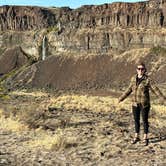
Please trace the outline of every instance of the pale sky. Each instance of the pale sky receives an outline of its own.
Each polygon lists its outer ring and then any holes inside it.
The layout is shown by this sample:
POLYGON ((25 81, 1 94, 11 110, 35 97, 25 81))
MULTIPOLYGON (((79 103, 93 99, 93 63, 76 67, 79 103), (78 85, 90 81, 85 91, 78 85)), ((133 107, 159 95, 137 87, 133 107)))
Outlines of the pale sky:
POLYGON ((0 6, 5 5, 23 5, 38 6, 42 6, 51 7, 49 6, 60 7, 69 6, 71 8, 77 8, 83 5, 98 5, 106 3, 119 2, 134 2, 147 1, 145 0, 0 0, 0 6))

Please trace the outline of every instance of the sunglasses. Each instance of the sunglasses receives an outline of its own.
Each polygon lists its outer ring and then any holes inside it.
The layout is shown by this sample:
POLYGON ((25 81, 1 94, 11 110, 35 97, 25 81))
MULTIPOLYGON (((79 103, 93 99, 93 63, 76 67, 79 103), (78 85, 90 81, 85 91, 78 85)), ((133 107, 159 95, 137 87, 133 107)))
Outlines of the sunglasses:
POLYGON ((142 71, 146 69, 144 68, 137 68, 137 70, 141 70, 142 71))

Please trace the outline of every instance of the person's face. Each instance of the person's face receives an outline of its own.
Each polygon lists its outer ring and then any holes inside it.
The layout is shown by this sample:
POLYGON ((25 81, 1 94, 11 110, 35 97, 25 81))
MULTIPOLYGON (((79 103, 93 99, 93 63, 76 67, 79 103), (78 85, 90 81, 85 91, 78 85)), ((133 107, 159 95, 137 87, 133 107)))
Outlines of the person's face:
POLYGON ((143 75, 145 73, 145 69, 144 66, 140 65, 137 66, 137 71, 138 75, 143 75))

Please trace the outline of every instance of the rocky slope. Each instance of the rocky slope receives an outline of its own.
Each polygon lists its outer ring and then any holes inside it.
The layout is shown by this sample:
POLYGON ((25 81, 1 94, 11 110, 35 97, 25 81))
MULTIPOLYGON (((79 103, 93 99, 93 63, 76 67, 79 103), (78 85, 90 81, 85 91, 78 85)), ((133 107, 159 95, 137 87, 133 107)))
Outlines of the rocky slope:
MULTIPOLYGON (((121 54, 118 58, 108 55, 102 55, 87 57, 66 57, 66 55, 56 56, 49 56, 46 60, 37 62, 31 66, 25 68, 21 70, 16 71, 14 75, 11 75, 6 81, 6 85, 10 88, 27 88, 25 87, 31 88, 35 87, 39 88, 43 88, 66 89, 73 89, 77 90, 82 89, 88 89, 113 88, 123 89, 123 87, 128 86, 131 77, 135 72, 135 67, 137 62, 140 58, 146 62, 147 62, 147 65, 149 73, 158 83, 163 84, 166 82, 165 72, 166 68, 165 63, 166 59, 165 54, 166 50, 164 49, 162 54, 158 50, 156 54, 153 49, 144 51, 142 49, 138 50, 134 50, 127 53, 121 54)), ((159 50, 162 48, 158 48, 159 50)))

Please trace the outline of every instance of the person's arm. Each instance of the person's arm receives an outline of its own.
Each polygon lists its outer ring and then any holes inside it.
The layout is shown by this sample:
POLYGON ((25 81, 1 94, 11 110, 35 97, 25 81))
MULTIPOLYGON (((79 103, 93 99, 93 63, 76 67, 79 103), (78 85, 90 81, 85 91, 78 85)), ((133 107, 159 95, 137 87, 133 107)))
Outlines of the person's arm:
POLYGON ((132 84, 133 86, 132 82, 133 82, 131 78, 130 84, 126 91, 121 95, 123 96, 120 96, 119 101, 120 102, 121 102, 131 94, 132 90, 132 84))
POLYGON ((156 85, 156 83, 152 80, 150 79, 149 83, 150 87, 150 89, 154 94, 160 98, 165 101, 166 99, 166 97, 164 95, 156 85))

